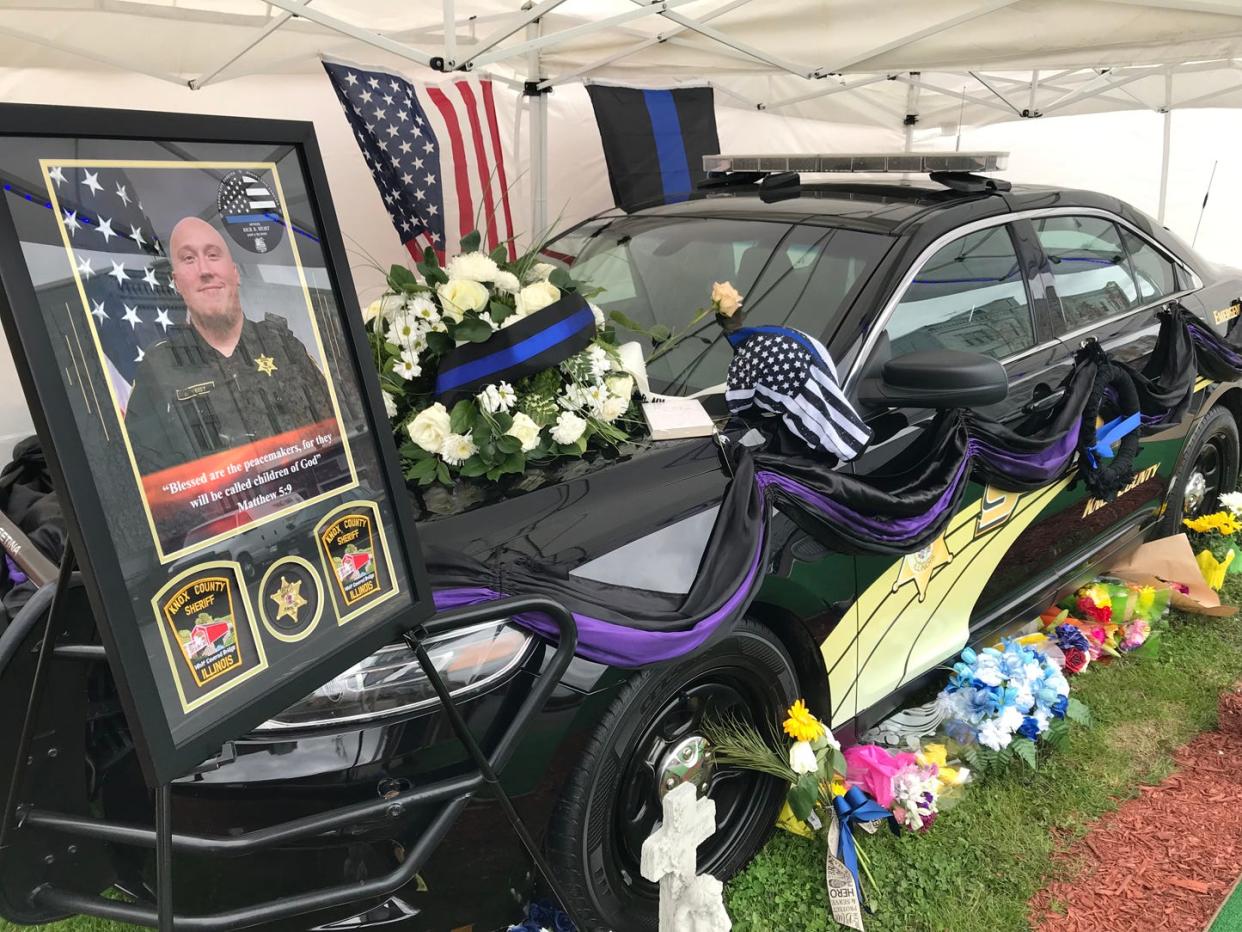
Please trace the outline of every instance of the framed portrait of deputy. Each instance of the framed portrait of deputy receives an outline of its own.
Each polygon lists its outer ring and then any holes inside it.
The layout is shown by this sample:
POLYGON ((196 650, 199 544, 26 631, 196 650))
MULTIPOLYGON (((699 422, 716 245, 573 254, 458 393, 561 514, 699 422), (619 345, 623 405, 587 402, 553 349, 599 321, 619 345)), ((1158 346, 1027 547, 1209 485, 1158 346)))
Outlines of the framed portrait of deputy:
POLYGON ((210 757, 222 743, 269 718, 430 614, 430 601, 413 522, 312 130, 310 124, 74 108, 3 106, 0 110, 0 315, 66 511, 71 543, 91 594, 98 627, 152 782, 166 782, 210 757))

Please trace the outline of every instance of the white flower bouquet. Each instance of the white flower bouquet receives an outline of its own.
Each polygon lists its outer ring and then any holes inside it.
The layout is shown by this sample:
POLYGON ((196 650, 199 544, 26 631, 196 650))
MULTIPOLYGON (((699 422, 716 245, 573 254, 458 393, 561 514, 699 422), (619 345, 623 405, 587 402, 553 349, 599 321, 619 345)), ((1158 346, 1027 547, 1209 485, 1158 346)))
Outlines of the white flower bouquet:
POLYGON ((530 464, 583 455, 592 447, 620 445, 643 429, 643 420, 632 408, 635 386, 601 310, 588 303, 595 322, 587 346, 555 365, 508 381, 501 377, 445 405, 436 385, 443 362, 466 344, 487 344, 500 332, 517 323, 538 330, 539 313, 572 294, 587 300, 598 293, 557 267, 536 261, 534 252, 509 262, 504 245, 487 255, 479 250, 480 236, 476 231, 461 241, 462 252, 441 266, 434 252, 427 250, 414 272, 396 265, 388 273, 388 292, 365 309, 364 318, 382 385, 386 409, 396 428, 406 476, 421 485, 453 485, 459 477, 484 477, 492 482, 507 474, 522 474, 530 464))

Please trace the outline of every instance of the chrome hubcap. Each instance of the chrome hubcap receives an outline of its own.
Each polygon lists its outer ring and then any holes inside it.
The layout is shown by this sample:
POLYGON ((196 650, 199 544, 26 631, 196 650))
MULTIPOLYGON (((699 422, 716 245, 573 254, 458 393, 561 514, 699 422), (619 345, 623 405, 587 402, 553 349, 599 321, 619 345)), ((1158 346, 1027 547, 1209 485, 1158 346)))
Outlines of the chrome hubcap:
POLYGON ((714 770, 714 760, 706 738, 692 734, 676 744, 662 759, 657 770, 657 793, 661 799, 671 790, 684 783, 694 784, 699 794, 703 795, 710 784, 714 770))
POLYGON ((1189 478, 1186 485, 1184 494, 1183 513, 1191 515, 1195 514, 1205 501, 1207 494, 1207 482, 1203 472, 1195 471, 1189 478))

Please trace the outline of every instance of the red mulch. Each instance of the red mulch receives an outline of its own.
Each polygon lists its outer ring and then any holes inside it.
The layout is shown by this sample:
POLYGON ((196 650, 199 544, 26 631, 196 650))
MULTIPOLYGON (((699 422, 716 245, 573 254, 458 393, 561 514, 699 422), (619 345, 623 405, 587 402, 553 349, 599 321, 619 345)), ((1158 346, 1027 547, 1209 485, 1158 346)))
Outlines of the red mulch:
POLYGON ((1221 730, 1200 735, 1175 753, 1178 770, 1157 786, 1140 788, 1140 796, 1121 805, 1117 811, 1104 817, 1058 858, 1075 876, 1048 884, 1030 902, 1031 923, 1036 932, 1201 932, 1242 873, 1242 695, 1235 691, 1221 697, 1221 730))

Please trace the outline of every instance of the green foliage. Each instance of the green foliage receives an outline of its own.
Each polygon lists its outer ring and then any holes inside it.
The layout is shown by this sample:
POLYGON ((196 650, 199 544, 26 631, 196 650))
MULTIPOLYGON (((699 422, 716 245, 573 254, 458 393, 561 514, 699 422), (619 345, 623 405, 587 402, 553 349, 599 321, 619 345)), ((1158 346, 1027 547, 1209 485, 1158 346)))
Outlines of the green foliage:
MULTIPOLYGON (((967 787, 959 804, 940 815, 928 834, 857 836, 880 892, 866 921, 868 932, 1022 932, 1029 929, 1027 901, 1054 873, 1053 855, 1087 830, 1091 821, 1139 792, 1139 786, 1160 781, 1173 769, 1172 751, 1201 731, 1215 726, 1218 696, 1242 676, 1242 626, 1219 620, 1176 614, 1163 637, 1159 657, 1143 662, 1117 661, 1096 665, 1071 681, 1076 699, 1091 707, 1092 729, 1055 719, 1041 742, 1038 772, 1025 764, 1002 769, 967 787)), ((746 932, 836 932, 823 895, 823 844, 778 831, 755 859, 726 887, 726 901, 736 929, 746 932)), ((1242 598, 1242 582, 1230 576, 1221 600, 1236 605, 1242 598)), ((974 769, 970 753, 962 751, 963 762, 974 769)))
POLYGON ((799 820, 806 821, 813 811, 819 795, 817 774, 807 773, 801 775, 796 783, 788 791, 787 800, 793 813, 799 820))
POLYGON ((475 343, 480 343, 489 339, 494 331, 484 320, 477 318, 469 318, 456 325, 453 336, 457 339, 475 343))
POLYGON ((397 293, 413 293, 424 290, 423 286, 418 282, 413 273, 403 266, 394 264, 390 268, 387 278, 388 285, 390 290, 397 293))
POLYGON ((461 253, 470 253, 478 250, 481 242, 481 235, 478 230, 474 230, 460 240, 461 253))

